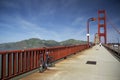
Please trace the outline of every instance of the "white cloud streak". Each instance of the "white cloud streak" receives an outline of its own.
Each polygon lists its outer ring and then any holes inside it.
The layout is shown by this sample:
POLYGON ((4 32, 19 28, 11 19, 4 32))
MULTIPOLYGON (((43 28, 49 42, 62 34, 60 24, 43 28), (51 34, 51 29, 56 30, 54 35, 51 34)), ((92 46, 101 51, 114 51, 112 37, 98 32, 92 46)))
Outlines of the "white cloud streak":
POLYGON ((76 39, 86 40, 84 39, 85 37, 84 38, 85 34, 85 31, 86 33, 85 29, 79 30, 74 28, 68 27, 62 28, 59 32, 55 31, 57 30, 47 29, 43 26, 41 28, 41 26, 28 21, 24 19, 21 19, 21 17, 18 21, 20 29, 26 33, 20 33, 27 36, 26 37, 30 36, 32 37, 30 38, 35 37, 42 39, 50 39, 60 41, 73 38, 76 39))
POLYGON ((81 25, 81 26, 85 25, 84 19, 86 18, 81 17, 77 17, 72 23, 73 26, 77 25, 81 25))

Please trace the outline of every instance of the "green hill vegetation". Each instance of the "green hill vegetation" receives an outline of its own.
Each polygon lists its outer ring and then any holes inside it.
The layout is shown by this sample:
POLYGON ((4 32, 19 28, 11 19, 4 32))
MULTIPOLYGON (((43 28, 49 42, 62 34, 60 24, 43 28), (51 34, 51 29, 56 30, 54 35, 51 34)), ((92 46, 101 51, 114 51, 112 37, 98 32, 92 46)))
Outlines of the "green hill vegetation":
POLYGON ((43 40, 36 38, 32 38, 30 39, 17 42, 9 43, 0 44, 0 50, 18 50, 32 48, 37 48, 46 47, 61 46, 66 46, 80 44, 84 44, 87 42, 73 39, 66 40, 64 41, 58 42, 54 40, 43 40))
POLYGON ((81 44, 85 44, 86 42, 87 41, 83 41, 72 39, 71 39, 64 41, 60 42, 60 44, 65 46, 74 45, 81 44))

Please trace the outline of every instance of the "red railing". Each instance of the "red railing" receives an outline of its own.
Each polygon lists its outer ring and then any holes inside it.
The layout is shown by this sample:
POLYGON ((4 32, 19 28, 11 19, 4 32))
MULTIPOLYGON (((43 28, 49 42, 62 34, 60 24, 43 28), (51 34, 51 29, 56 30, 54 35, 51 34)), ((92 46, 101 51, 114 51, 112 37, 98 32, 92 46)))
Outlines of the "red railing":
POLYGON ((0 79, 4 80, 5 79, 9 79, 16 76, 32 70, 40 67, 41 62, 40 61, 41 56, 45 57, 43 58, 46 59, 45 55, 46 51, 50 53, 48 54, 53 57, 52 61, 55 61, 59 59, 64 58, 67 56, 75 53, 88 48, 89 47, 85 44, 83 45, 82 45, 66 46, 53 47, 47 48, 40 48, 32 49, 20 50, 6 51, 2 51, 0 52, 1 60, 1 74, 0 79), (42 53, 43 55, 40 54, 42 53))

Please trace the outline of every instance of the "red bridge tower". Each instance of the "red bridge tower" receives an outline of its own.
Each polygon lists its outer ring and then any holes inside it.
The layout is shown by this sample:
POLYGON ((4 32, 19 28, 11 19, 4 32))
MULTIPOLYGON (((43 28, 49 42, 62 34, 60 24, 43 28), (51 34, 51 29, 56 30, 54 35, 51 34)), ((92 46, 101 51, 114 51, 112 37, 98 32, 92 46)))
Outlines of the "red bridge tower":
POLYGON ((98 13, 98 33, 100 43, 101 41, 101 37, 105 38, 104 39, 104 41, 105 45, 107 41, 106 28, 106 11, 104 10, 99 10, 98 13))

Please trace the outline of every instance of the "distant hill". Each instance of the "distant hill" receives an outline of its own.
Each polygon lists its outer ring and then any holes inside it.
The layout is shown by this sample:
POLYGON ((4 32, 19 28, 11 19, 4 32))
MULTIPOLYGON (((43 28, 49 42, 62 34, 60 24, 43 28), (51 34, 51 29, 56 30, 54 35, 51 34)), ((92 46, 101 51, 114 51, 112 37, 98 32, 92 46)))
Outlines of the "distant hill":
POLYGON ((64 41, 60 42, 60 44, 66 46, 79 44, 85 44, 86 42, 87 41, 83 41, 72 39, 71 39, 64 41))
POLYGON ((59 42, 52 40, 43 40, 36 38, 32 38, 30 39, 17 42, 9 43, 0 44, 0 50, 16 50, 23 49, 34 48, 47 47, 60 46, 65 46, 79 44, 83 44, 87 42, 73 39, 71 39, 59 42))

